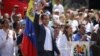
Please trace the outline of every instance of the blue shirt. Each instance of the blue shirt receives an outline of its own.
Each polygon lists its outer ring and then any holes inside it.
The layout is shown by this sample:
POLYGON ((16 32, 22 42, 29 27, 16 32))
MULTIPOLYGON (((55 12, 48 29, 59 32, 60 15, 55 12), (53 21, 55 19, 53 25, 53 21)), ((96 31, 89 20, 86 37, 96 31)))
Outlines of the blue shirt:
POLYGON ((73 40, 76 41, 80 41, 82 37, 80 33, 78 33, 74 35, 73 40))

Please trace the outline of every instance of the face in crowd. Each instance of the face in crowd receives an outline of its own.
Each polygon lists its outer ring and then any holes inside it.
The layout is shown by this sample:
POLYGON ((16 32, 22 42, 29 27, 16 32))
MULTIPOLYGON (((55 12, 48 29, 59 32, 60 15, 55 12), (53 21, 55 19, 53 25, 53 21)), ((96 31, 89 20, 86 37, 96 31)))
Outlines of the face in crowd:
POLYGON ((69 26, 66 28, 66 32, 70 34, 68 35, 72 34, 73 30, 72 32, 72 28, 73 27, 69 26))
POLYGON ((85 25, 81 24, 80 26, 79 24, 79 31, 83 36, 85 33, 85 25))
POLYGON ((55 23, 54 26, 54 32, 58 33, 59 35, 60 25, 59 23, 55 23))
POLYGON ((9 29, 7 28, 11 27, 9 25, 9 21, 8 20, 4 20, 3 23, 3 28, 9 29))
POLYGON ((72 32, 72 27, 70 25, 66 25, 64 28, 64 32, 63 30, 64 34, 71 35, 72 35, 73 31, 72 32))
POLYGON ((5 13, 3 17, 4 19, 8 19, 9 18, 9 14, 7 13, 5 13))
POLYGON ((50 18, 49 15, 43 15, 41 16, 42 24, 46 26, 47 26, 49 22, 50 18))

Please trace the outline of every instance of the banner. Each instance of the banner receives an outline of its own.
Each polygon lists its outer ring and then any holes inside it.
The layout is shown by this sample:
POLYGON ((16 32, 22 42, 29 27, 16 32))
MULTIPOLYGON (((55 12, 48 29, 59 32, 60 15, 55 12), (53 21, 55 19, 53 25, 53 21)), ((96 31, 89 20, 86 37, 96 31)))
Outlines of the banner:
POLYGON ((90 53, 89 49, 90 47, 89 42, 86 42, 82 41, 84 42, 81 41, 79 42, 71 42, 71 54, 70 52, 71 56, 90 56, 90 54, 89 51, 90 53))

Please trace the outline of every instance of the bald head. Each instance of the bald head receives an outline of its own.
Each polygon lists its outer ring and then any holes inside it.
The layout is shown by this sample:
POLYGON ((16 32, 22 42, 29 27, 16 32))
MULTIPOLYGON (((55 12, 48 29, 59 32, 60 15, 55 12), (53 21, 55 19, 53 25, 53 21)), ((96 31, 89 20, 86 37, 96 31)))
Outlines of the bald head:
POLYGON ((7 13, 5 13, 3 17, 4 19, 8 19, 9 18, 9 14, 7 13))

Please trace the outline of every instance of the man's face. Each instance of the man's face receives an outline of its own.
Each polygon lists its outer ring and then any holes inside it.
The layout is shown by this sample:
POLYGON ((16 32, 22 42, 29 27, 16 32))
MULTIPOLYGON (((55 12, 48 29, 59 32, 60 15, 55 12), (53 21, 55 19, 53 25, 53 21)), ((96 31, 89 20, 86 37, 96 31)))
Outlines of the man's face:
POLYGON ((7 20, 3 25, 5 28, 9 28, 9 22, 7 20))
POLYGON ((5 14, 4 17, 4 19, 8 19, 9 18, 9 14, 5 14))
POLYGON ((60 28, 60 24, 56 23, 54 25, 54 31, 57 33, 59 33, 60 28))
POLYGON ((48 25, 50 18, 50 17, 46 15, 46 16, 43 17, 42 22, 44 25, 48 25))
POLYGON ((85 26, 83 24, 80 28, 80 30, 79 30, 82 35, 85 34, 85 26))

